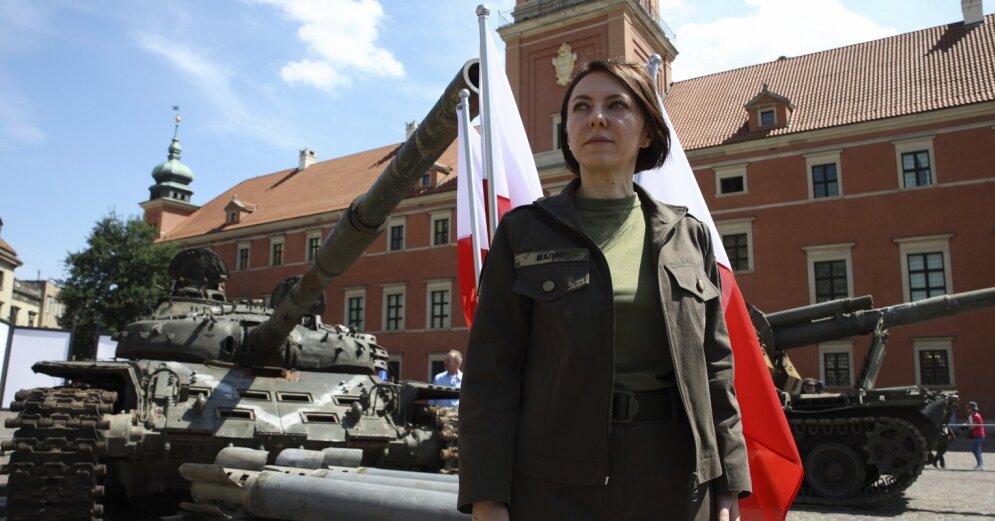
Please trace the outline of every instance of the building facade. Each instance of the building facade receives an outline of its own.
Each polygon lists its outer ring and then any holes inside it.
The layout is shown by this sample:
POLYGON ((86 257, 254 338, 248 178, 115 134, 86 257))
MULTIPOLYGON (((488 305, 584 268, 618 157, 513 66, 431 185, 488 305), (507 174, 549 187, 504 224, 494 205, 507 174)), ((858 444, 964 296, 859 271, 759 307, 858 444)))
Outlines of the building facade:
MULTIPOLYGON (((13 322, 15 321, 9 319, 13 310, 13 297, 15 281, 14 276, 15 270, 24 263, 18 257, 15 249, 2 239, 2 235, 0 235, 0 318, 13 322)), ((0 232, 2 232, 3 222, 0 218, 0 232)))
MULTIPOLYGON (((995 286, 990 260, 995 251, 995 49, 995 16, 972 23, 956 23, 804 56, 792 57, 673 84, 666 101, 731 260, 743 295, 760 309, 778 310, 844 297, 873 295, 875 306, 888 306, 939 295, 995 286)), ((995 392, 986 367, 994 309, 893 328, 878 387, 918 384, 940 389, 959 389, 963 398, 995 406, 995 392)), ((795 349, 789 356, 803 375, 822 379, 830 390, 853 386, 871 341, 868 336, 795 349)))
MULTIPOLYGON (((498 29, 507 46, 507 70, 547 193, 555 193, 573 177, 564 168, 556 137, 560 105, 571 70, 584 60, 613 57, 642 61, 657 53, 664 58, 657 82, 734 265, 743 295, 760 309, 779 310, 839 297, 872 294, 878 306, 995 285, 986 262, 995 251, 995 73, 995 18, 959 23, 673 83, 669 72, 677 53, 654 1, 618 0, 520 1, 512 14, 515 21, 498 29)), ((438 372, 448 349, 463 349, 467 332, 458 301, 455 237, 455 149, 451 147, 393 214, 383 233, 354 266, 327 289, 324 321, 346 323, 378 335, 402 378, 425 379, 438 372)), ((162 239, 214 249, 233 270, 227 286, 229 298, 267 298, 281 278, 301 272, 350 202, 373 182, 394 145, 319 162, 312 151, 302 150, 297 167, 244 181, 198 208, 190 204, 188 191, 182 200, 164 201, 161 190, 144 203, 147 221, 160 227, 162 239)), ((878 386, 914 384, 960 389, 963 397, 995 407, 995 386, 983 377, 993 310, 894 329, 878 386)), ((822 378, 831 389, 852 386, 868 343, 864 338, 796 349, 791 356, 803 375, 822 378)))

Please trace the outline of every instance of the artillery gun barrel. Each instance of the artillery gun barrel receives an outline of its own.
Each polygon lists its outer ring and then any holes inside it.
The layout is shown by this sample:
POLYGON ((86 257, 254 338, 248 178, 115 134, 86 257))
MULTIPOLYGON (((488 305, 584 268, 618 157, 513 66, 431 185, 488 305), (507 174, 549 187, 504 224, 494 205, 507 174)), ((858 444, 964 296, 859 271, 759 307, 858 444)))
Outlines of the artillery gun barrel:
POLYGON ((869 295, 833 300, 813 305, 799 307, 767 314, 766 318, 772 328, 784 327, 794 324, 810 322, 816 320, 873 308, 873 298, 869 295))
POLYGON ((943 295, 917 301, 879 308, 862 310, 806 323, 794 324, 779 328, 772 326, 775 344, 779 350, 783 350, 861 335, 868 334, 874 331, 880 321, 883 328, 898 326, 954 315, 969 311, 995 306, 995 287, 948 295, 943 295))
MULTIPOLYGON (((368 191, 353 202, 321 246, 313 263, 300 280, 277 306, 270 318, 254 329, 250 343, 253 363, 272 361, 293 329, 332 280, 349 268, 381 232, 388 217, 419 179, 429 170, 457 136, 457 115, 455 107, 460 102, 459 91, 465 88, 475 92, 479 73, 478 60, 471 60, 463 66, 425 118, 412 135, 399 149, 394 157, 368 191)), ((469 114, 475 116, 478 110, 476 95, 471 95, 469 114)))
POLYGON ((469 516, 456 511, 457 496, 454 486, 436 482, 424 482, 416 479, 375 477, 331 471, 311 471, 304 475, 293 473, 295 469, 267 470, 260 472, 224 468, 220 466, 188 463, 180 467, 180 474, 191 483, 191 494, 196 504, 183 504, 186 509, 219 515, 224 514, 220 506, 229 509, 243 509, 248 513, 267 518, 300 521, 324 521, 330 519, 347 519, 353 521, 426 521, 469 520, 469 516))

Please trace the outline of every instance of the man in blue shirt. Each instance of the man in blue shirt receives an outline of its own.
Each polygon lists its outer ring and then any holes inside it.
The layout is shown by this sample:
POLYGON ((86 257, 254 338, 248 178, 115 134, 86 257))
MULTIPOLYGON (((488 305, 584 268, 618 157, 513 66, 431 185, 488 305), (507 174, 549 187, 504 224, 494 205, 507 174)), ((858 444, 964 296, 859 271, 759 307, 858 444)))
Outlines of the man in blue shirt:
MULTIPOLYGON (((460 388, 463 373, 460 369, 463 359, 462 353, 457 350, 452 350, 447 353, 445 364, 445 371, 438 374, 433 378, 433 384, 437 385, 460 388)), ((431 405, 456 407, 460 404, 458 399, 441 399, 431 401, 431 405)))

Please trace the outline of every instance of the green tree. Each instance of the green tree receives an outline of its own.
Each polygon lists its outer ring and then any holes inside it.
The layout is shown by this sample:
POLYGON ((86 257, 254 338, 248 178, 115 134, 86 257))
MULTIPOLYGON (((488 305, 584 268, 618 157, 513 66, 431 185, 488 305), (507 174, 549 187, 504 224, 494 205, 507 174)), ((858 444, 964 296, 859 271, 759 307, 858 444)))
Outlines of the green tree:
POLYGON ((156 243, 157 230, 134 216, 125 221, 113 212, 96 223, 87 240, 87 247, 80 251, 69 253, 64 262, 69 272, 68 278, 63 282, 60 298, 66 308, 59 322, 61 327, 74 330, 72 351, 76 357, 92 357, 96 351, 96 337, 98 332, 117 332, 130 322, 151 312, 158 298, 171 283, 167 271, 169 261, 178 249, 173 243, 156 243))

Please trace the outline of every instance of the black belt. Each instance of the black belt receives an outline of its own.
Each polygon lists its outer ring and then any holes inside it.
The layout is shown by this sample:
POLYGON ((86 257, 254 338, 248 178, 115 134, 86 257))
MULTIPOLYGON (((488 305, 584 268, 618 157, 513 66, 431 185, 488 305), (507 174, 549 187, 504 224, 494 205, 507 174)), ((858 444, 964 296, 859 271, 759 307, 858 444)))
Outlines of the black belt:
POLYGON ((674 418, 679 408, 679 402, 676 389, 672 388, 645 392, 615 391, 612 397, 611 422, 624 423, 643 420, 669 420, 674 418))

